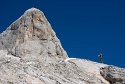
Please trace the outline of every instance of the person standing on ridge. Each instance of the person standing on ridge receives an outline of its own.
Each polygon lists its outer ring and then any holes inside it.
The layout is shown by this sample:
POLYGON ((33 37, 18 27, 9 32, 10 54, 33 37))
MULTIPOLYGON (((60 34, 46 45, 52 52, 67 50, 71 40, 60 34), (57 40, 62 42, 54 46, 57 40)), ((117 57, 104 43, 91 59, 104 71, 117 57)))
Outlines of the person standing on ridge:
POLYGON ((101 63, 103 63, 102 56, 101 52, 98 56, 99 59, 101 63))

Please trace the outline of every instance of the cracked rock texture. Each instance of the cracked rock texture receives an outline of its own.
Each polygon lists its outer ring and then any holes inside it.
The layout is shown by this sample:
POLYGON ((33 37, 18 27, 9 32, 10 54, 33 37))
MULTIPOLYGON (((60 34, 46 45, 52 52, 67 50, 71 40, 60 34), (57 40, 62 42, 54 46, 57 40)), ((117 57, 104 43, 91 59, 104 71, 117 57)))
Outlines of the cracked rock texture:
POLYGON ((58 58, 47 56, 41 56, 27 55, 24 57, 22 57, 22 58, 11 55, 7 55, 7 51, 5 50, 0 50, 0 84, 109 84, 100 74, 99 70, 101 66, 102 67, 107 66, 107 65, 95 63, 95 62, 79 59, 73 59, 66 61, 68 60, 60 60, 60 58, 58 58))
MULTIPOLYGON (((21 17, 14 22, 4 31, 0 34, 0 84, 108 84, 113 83, 105 77, 108 77, 106 73, 111 74, 113 73, 108 73, 107 69, 108 65, 94 62, 87 60, 83 59, 69 58, 65 50, 63 49, 61 44, 51 26, 45 17, 42 11, 39 10, 35 8, 30 8, 32 9, 27 10, 21 17)), ((115 78, 118 77, 123 80, 121 84, 124 82, 124 71, 118 71, 116 66, 115 69, 116 76, 111 75, 115 78)))
POLYGON ((125 84, 125 69, 112 66, 108 66, 104 67, 100 69, 101 71, 100 72, 102 76, 112 84, 125 84))

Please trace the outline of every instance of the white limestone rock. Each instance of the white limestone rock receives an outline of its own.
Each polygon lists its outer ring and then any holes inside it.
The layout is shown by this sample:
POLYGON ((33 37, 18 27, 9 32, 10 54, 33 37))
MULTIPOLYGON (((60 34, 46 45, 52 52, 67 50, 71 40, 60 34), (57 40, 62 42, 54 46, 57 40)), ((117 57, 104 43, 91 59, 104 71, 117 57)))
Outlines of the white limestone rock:
MULTIPOLYGON (((113 83, 107 79, 107 72, 108 74, 107 68, 104 68, 108 66, 108 65, 98 63, 82 59, 72 58, 68 58, 66 51, 63 49, 61 44, 55 33, 51 27, 51 26, 41 11, 35 8, 30 8, 32 9, 27 10, 21 17, 10 25, 4 32, 0 34, 0 84, 108 84, 113 83), (104 67, 103 69, 101 68, 104 67)), ((120 78, 121 74, 124 74, 125 71, 122 72, 121 69, 116 70, 118 69, 115 68, 116 72, 114 77, 113 72, 109 73, 116 79, 122 79, 122 84, 123 83, 125 78, 124 75, 120 78), (119 74, 118 78, 115 76, 119 74)), ((111 78, 110 78, 110 80, 115 80, 111 78)), ((112 72, 114 69, 113 67, 113 70, 111 69, 112 72)))
POLYGON ((28 54, 35 55, 53 56, 58 56, 58 57, 66 59, 68 57, 64 49, 63 49, 61 44, 58 38, 57 38, 55 33, 51 27, 51 26, 45 17, 42 11, 39 10, 35 8, 30 8, 32 9, 27 10, 21 17, 14 22, 1 34, 0 35, 0 48, 1 50, 6 49, 8 50, 8 52, 15 56, 19 56, 20 57, 24 56, 28 54))
POLYGON ((13 56, 14 55, 7 55, 7 51, 0 50, 0 84, 109 84, 109 82, 104 79, 99 73, 100 73, 99 69, 101 68, 99 67, 105 67, 106 65, 89 61, 80 59, 71 59, 67 61, 64 60, 60 61, 54 61, 59 59, 60 58, 45 56, 42 57, 38 56, 28 55, 22 58, 13 56))

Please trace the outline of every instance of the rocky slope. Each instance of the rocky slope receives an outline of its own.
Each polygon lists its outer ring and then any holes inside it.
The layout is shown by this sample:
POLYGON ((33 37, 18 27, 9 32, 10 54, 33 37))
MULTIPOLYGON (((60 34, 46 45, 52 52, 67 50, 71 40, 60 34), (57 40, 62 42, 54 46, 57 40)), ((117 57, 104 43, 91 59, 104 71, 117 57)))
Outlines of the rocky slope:
POLYGON ((21 17, 10 25, 4 32, 0 34, 0 84, 111 84, 125 84, 125 69, 123 69, 116 67, 103 64, 94 62, 87 60, 83 59, 69 58, 65 50, 63 49, 61 44, 55 33, 51 27, 51 26, 41 11, 35 8, 30 8, 32 9, 27 10, 21 17))

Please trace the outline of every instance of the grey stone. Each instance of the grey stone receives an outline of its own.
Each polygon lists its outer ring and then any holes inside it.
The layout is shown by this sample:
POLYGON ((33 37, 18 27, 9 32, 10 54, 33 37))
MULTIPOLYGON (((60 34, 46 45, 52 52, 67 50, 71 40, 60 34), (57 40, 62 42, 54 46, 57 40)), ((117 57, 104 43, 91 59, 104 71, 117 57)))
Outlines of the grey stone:
POLYGON ((59 61, 54 61, 59 59, 61 59, 60 58, 52 56, 42 56, 44 57, 33 55, 28 55, 22 58, 11 55, 7 55, 7 51, 5 50, 0 50, 0 84, 11 84, 9 83, 16 84, 109 84, 99 73, 100 66, 101 67, 108 66, 106 65, 82 59, 73 59, 65 60, 63 59, 59 61))
MULTIPOLYGON (((32 9, 27 10, 21 17, 14 22, 4 31, 0 34, 0 84, 109 84, 110 81, 101 76, 105 71, 103 69, 100 75, 100 68, 102 67, 106 67, 109 65, 102 64, 83 59, 69 58, 66 52, 63 48, 60 41, 57 37, 50 24, 45 17, 43 13, 39 10, 35 8, 30 8, 32 9)), ((123 78, 120 79, 124 79, 124 77, 119 70, 116 74, 117 77, 122 76, 123 78)))
POLYGON ((108 67, 104 67, 100 69, 100 74, 107 80, 112 84, 125 84, 125 69, 116 67, 114 66, 106 66, 108 67))
POLYGON ((51 26, 45 17, 42 11, 39 10, 35 8, 30 8, 32 9, 27 10, 23 15, 9 26, 4 32, 0 34, 0 49, 3 50, 8 50, 8 52, 15 56, 17 56, 21 57, 26 55, 29 54, 35 55, 54 56, 60 57, 66 59, 68 57, 59 40, 56 35, 51 26), (57 46, 59 47, 56 47, 57 46))

